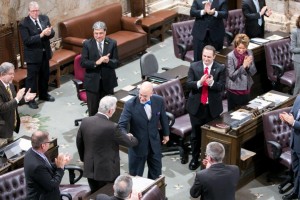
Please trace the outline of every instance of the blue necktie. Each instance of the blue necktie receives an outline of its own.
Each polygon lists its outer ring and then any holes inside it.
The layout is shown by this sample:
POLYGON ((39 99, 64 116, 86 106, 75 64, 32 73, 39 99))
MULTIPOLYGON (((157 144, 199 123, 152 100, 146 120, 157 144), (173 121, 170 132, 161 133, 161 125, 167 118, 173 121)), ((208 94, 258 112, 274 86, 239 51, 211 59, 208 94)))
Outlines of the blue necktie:
POLYGON ((145 101, 144 105, 151 105, 151 101, 150 100, 146 102, 145 101))

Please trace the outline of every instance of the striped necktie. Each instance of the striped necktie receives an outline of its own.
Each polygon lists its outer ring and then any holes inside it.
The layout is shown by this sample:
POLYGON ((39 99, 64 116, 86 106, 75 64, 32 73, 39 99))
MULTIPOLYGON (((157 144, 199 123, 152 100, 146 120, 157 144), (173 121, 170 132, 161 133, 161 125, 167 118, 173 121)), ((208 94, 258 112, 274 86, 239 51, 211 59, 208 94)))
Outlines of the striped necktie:
MULTIPOLYGON (((11 101, 13 98, 12 92, 9 85, 7 85, 6 89, 9 94, 10 98, 11 101)), ((14 127, 16 127, 17 123, 17 113, 15 108, 14 119, 14 127)))

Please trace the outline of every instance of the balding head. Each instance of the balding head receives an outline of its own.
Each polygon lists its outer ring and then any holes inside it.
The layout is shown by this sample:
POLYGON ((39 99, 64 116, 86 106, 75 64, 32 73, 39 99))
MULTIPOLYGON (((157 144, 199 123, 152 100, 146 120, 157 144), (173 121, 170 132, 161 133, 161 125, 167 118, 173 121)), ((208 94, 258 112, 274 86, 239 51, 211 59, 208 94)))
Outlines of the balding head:
POLYGON ((149 100, 153 93, 153 87, 152 83, 151 83, 147 81, 145 82, 143 82, 140 87, 139 95, 140 103, 144 104, 146 102, 149 100))

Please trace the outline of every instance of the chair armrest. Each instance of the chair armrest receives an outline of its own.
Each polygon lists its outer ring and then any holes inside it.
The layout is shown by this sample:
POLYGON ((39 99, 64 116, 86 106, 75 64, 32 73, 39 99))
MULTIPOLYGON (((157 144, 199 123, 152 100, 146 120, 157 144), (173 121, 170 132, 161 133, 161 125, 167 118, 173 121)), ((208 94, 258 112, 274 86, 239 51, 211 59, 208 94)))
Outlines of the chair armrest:
POLYGON ((175 118, 173 114, 169 112, 166 112, 167 118, 168 116, 169 123, 169 127, 172 127, 175 122, 175 118))
POLYGON ((146 33, 143 29, 141 25, 142 23, 141 19, 136 18, 134 17, 122 16, 121 19, 121 25, 123 30, 125 30, 135 32, 146 34, 146 33))
POLYGON ((73 165, 67 165, 64 167, 66 168, 64 169, 69 171, 69 180, 70 184, 74 184, 79 181, 82 177, 83 175, 83 171, 80 167, 73 165), (78 171, 79 173, 79 174, 76 178, 75 171, 78 171))
POLYGON ((227 44, 229 47, 232 42, 234 38, 232 33, 228 31, 225 31, 225 36, 227 39, 227 44))
POLYGON ((77 94, 82 90, 84 90, 83 86, 83 82, 77 79, 74 79, 72 80, 76 87, 77 94))
POLYGON ((271 146, 272 151, 273 155, 273 159, 275 160, 279 158, 282 153, 282 149, 280 144, 274 141, 267 141, 267 144, 270 144, 271 146))
POLYGON ((72 197, 70 193, 62 192, 60 194, 61 200, 62 200, 66 199, 64 198, 65 196, 68 200, 72 200, 72 197))
POLYGON ((274 70, 273 75, 275 75, 277 78, 278 79, 283 76, 284 72, 284 67, 282 65, 276 64, 271 64, 271 66, 272 66, 274 70))
POLYGON ((70 37, 66 37, 62 39, 62 42, 68 44, 70 44, 76 46, 81 47, 83 46, 83 42, 87 39, 84 38, 70 37))
POLYGON ((162 71, 163 70, 167 71, 171 69, 172 68, 166 67, 162 67, 162 71))
POLYGON ((179 49, 179 53, 180 53, 182 61, 183 60, 185 60, 185 56, 187 52, 187 45, 180 43, 177 44, 177 45, 179 49))

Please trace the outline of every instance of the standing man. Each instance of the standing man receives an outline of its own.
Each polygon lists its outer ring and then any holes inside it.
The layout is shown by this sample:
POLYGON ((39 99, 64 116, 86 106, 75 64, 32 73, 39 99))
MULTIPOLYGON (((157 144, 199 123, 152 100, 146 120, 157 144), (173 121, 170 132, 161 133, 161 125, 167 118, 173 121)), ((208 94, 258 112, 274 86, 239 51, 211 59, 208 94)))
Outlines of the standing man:
POLYGON ((162 174, 162 164, 161 160, 162 156, 161 151, 161 144, 160 135, 158 129, 158 124, 161 124, 163 135, 162 143, 165 144, 169 141, 169 132, 168 117, 167 119, 163 98, 157 95, 153 95, 153 87, 151 82, 145 82, 140 86, 139 96, 134 97, 126 102, 122 113, 119 120, 119 125, 125 133, 129 124, 130 128, 130 132, 138 139, 139 143, 136 147, 130 148, 128 152, 129 158, 129 174, 133 176, 143 176, 144 169, 146 160, 148 165, 148 178, 155 180, 157 178, 162 174))
MULTIPOLYGON (((37 2, 33 1, 29 3, 29 15, 22 20, 19 26, 19 28, 24 46, 24 58, 27 65, 26 89, 27 91, 30 87, 32 92, 39 93, 39 100, 49 101, 52 102, 56 99, 49 94, 48 95, 49 70, 49 61, 52 57, 52 53, 50 45, 50 39, 54 37, 55 33, 50 23, 48 16, 44 15, 39 15, 39 6, 37 2)), ((37 110, 38 106, 34 99, 29 102, 29 107, 37 110)))
POLYGON ((19 132, 20 124, 20 118, 18 112, 18 104, 27 101, 34 99, 36 93, 30 93, 30 88, 25 95, 25 88, 21 89, 16 93, 14 86, 12 83, 14 76, 14 64, 7 62, 5 62, 0 65, 0 147, 13 140, 13 134, 14 130, 17 134, 19 132))
POLYGON ((292 167, 294 174, 294 187, 292 192, 288 194, 283 196, 282 199, 285 200, 300 199, 300 96, 298 95, 296 99, 290 112, 291 113, 282 112, 284 113, 279 114, 280 119, 285 122, 289 124, 292 128, 292 132, 290 141, 291 153, 292 167))
POLYGON ((215 47, 215 49, 219 50, 223 48, 223 42, 225 34, 225 29, 223 20, 227 18, 228 14, 227 1, 225 0, 194 0, 190 12, 190 16, 195 18, 195 22, 192 31, 193 40, 194 58, 194 62, 201 60, 201 54, 205 45, 211 45, 215 47))
POLYGON ((212 46, 208 45, 204 47, 202 55, 202 61, 191 63, 191 66, 189 70, 188 75, 186 87, 191 90, 188 99, 187 103, 186 108, 189 114, 192 126, 191 141, 192 155, 192 159, 189 165, 189 170, 194 170, 198 168, 199 164, 199 158, 201 143, 201 126, 212 120, 216 118, 221 114, 223 110, 222 101, 222 93, 224 89, 225 85, 225 67, 214 61, 215 57, 216 49, 212 46))
POLYGON ((26 181, 27 199, 34 200, 40 200, 38 199, 49 200, 60 199, 60 193, 59 186, 61 182, 62 178, 64 174, 64 166, 70 162, 70 155, 65 155, 60 153, 55 160, 55 165, 54 163, 50 163, 44 153, 49 149, 50 142, 49 133, 41 131, 37 131, 31 135, 31 140, 32 148, 27 151, 24 160, 24 169, 26 181))
POLYGON ((225 151, 224 147, 221 143, 215 142, 210 142, 206 148, 206 157, 203 161, 203 164, 206 168, 197 172, 194 183, 190 190, 190 194, 193 198, 197 198, 200 196, 201 199, 218 200, 235 200, 235 192, 237 185, 239 181, 240 173, 239 168, 235 165, 226 165, 222 163, 223 159, 225 155, 225 151))
POLYGON ((93 116, 97 113, 100 99, 107 95, 114 95, 114 88, 118 85, 116 76, 115 69, 118 65, 118 59, 117 44, 115 40, 106 37, 106 32, 107 28, 104 22, 99 21, 93 24, 93 32, 94 38, 86 40, 83 44, 81 66, 86 69, 84 80, 84 86, 86 90, 87 94, 87 101, 89 116, 93 116))
POLYGON ((242 3, 242 11, 245 17, 245 31, 246 35, 250 38, 261 37, 259 38, 264 38, 264 23, 265 25, 264 16, 268 17, 272 14, 272 10, 266 6, 265 0, 243 0, 242 3))
POLYGON ((101 99, 99 107, 99 111, 96 115, 83 119, 83 120, 77 134, 76 143, 80 158, 80 160, 84 162, 84 169, 83 176, 87 178, 92 193, 94 192, 103 186, 108 182, 113 182, 120 174, 120 168, 119 145, 130 147, 137 145, 138 143, 137 139, 130 134, 131 133, 125 134, 121 133, 117 124, 108 119, 115 113, 117 98, 110 96, 106 96, 101 99))

